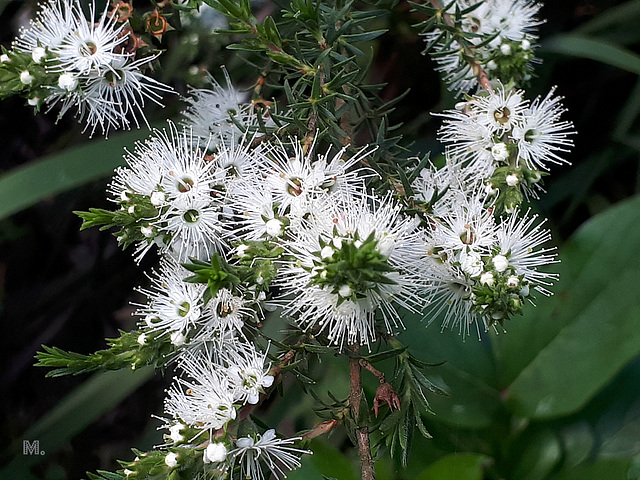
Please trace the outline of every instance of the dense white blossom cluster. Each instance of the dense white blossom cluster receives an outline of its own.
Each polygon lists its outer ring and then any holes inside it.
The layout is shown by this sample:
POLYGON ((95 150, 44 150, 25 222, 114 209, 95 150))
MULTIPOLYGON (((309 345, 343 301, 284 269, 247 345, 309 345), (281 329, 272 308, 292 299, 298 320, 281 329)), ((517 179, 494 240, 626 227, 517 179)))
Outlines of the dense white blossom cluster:
MULTIPOLYGON (((447 5, 443 19, 465 34, 453 40, 438 28, 425 37, 453 91, 468 92, 479 82, 478 69, 505 74, 484 85, 485 91, 467 98, 445 113, 438 139, 445 145, 444 164, 404 173, 405 184, 389 181, 386 194, 369 190, 377 146, 328 148, 313 140, 315 124, 302 138, 280 134, 268 109, 258 110, 234 87, 226 71, 224 86, 210 77, 210 88, 191 90, 180 126, 171 122, 126 153, 127 166, 118 168, 107 190, 116 212, 95 209, 83 216, 87 223, 121 227, 116 235, 123 246, 134 245, 137 261, 155 248, 161 257, 159 268, 149 275, 151 285, 136 291, 147 299, 136 304, 140 345, 155 344, 175 361, 176 375, 165 397, 167 466, 177 468, 186 449, 201 449, 201 460, 220 478, 264 479, 267 470, 278 479, 300 464, 299 456, 308 451, 291 446, 301 438, 279 439, 273 430, 240 435, 229 427, 268 394, 282 366, 257 339, 267 311, 277 310, 301 335, 337 352, 357 351, 398 333, 408 321, 441 322, 443 328, 456 328, 464 338, 474 329, 479 337, 519 314, 536 291, 545 294, 556 277, 542 268, 557 261, 543 222, 522 207, 524 199, 537 196, 550 165, 567 163, 563 156, 571 146, 572 124, 561 119, 564 109, 554 91, 528 102, 523 91, 498 81, 513 68, 522 73, 531 59, 539 4, 528 0, 458 0, 447 5)), ((74 106, 90 130, 129 127, 131 114, 142 117, 145 100, 156 102, 167 87, 143 75, 139 69, 156 57, 135 60, 124 24, 106 11, 97 19, 93 3, 87 20, 78 0, 50 0, 14 44, 14 51, 30 55, 43 72, 38 88, 45 94, 34 103, 61 104, 61 115, 74 106)), ((20 77, 25 86, 37 81, 35 71, 25 70, 20 77)))
POLYGON ((71 109, 75 109, 76 115, 92 134, 98 127, 105 136, 110 129, 130 128, 132 122, 139 127, 139 117, 146 123, 143 109, 147 100, 160 105, 162 94, 173 90, 141 72, 156 58, 156 53, 136 60, 137 39, 118 18, 115 11, 109 12, 107 8, 98 16, 94 2, 90 3, 88 19, 84 14, 80 0, 50 0, 43 4, 35 17, 14 42, 13 49, 6 57, 9 62, 24 63, 24 68, 19 77, 28 91, 29 103, 38 108, 44 104, 52 108, 58 104, 60 117, 71 109), (32 58, 25 64, 24 56, 32 58))
MULTIPOLYGON (((424 34, 427 47, 433 51, 437 65, 436 69, 442 73, 451 90, 459 95, 474 90, 477 86, 478 67, 487 71, 490 75, 507 81, 515 75, 522 76, 521 72, 530 68, 530 63, 535 60, 533 48, 537 39, 536 29, 542 23, 537 17, 541 5, 532 0, 487 0, 480 2, 473 0, 456 0, 452 2, 442 2, 448 6, 445 10, 447 24, 458 26, 465 38, 450 39, 443 29, 437 28, 424 34)), ((527 80, 529 74, 525 73, 525 78, 517 80, 527 80)))

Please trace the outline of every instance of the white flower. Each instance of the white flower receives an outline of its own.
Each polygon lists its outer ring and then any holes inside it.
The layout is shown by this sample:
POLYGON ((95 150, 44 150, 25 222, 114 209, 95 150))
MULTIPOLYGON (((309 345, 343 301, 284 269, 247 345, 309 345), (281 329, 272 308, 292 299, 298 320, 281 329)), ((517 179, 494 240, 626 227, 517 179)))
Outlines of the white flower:
POLYGON ((226 82, 226 87, 221 86, 213 77, 209 76, 210 89, 193 89, 187 98, 188 108, 182 114, 185 118, 185 124, 193 129, 194 135, 198 137, 202 146, 208 145, 210 137, 214 136, 221 139, 224 144, 229 147, 235 146, 237 140, 243 137, 243 133, 234 122, 233 117, 240 123, 251 122, 250 105, 243 103, 245 95, 240 93, 232 84, 226 69, 223 70, 226 82))
POLYGON ((256 434, 257 440, 250 436, 239 438, 236 442, 236 448, 229 452, 235 464, 237 462, 241 464, 241 477, 256 480, 264 480, 265 477, 259 462, 265 464, 273 476, 279 479, 286 477, 286 472, 302 466, 299 460, 300 455, 312 452, 300 449, 289 446, 301 437, 285 439, 276 438, 275 431, 272 429, 265 432, 264 435, 256 434))
POLYGON ((141 333, 138 337, 137 339, 137 343, 140 345, 145 345, 146 343, 146 335, 145 333, 141 333))
POLYGON ((389 332, 402 325, 395 304, 414 312, 420 311, 425 301, 424 294, 429 272, 423 259, 424 234, 413 220, 402 216, 399 208, 389 196, 382 199, 373 198, 332 195, 316 205, 311 214, 299 227, 285 246, 294 259, 282 267, 275 282, 281 289, 284 314, 291 316, 304 328, 314 327, 326 334, 330 343, 340 346, 356 343, 368 345, 376 339, 376 314, 380 314, 384 328, 389 332), (366 279, 359 273, 365 266, 354 261, 364 255, 368 258, 371 277, 366 279), (321 251, 330 244, 335 253, 330 257, 322 257, 321 251), (342 271, 335 270, 336 262, 342 262, 342 271))
POLYGON ((6 54, 1 54, 0 57, 0 63, 10 63, 11 61, 10 57, 6 54))
POLYGON ((29 85, 35 80, 35 77, 27 70, 25 70, 21 72, 19 77, 22 84, 29 85))
POLYGON ((518 185, 519 181, 517 174, 508 174, 505 179, 508 186, 514 187, 514 186, 518 185))
POLYGON ((211 442, 205 449, 203 453, 203 463, 211 463, 222 462, 226 460, 227 455, 228 451, 226 447, 223 443, 211 442))
POLYGON ((39 97, 35 96, 28 99, 27 102, 30 106, 37 106, 40 102, 41 99, 39 97))
POLYGON ((480 124, 490 129, 492 133, 498 133, 509 130, 522 121, 527 104, 526 100, 522 99, 523 91, 515 91, 499 86, 495 91, 486 96, 476 96, 474 106, 475 107, 476 121, 480 124))
POLYGON ((519 155, 527 164, 529 168, 548 170, 548 162, 559 164, 568 162, 561 157, 561 153, 568 152, 573 143, 569 136, 575 133, 572 122, 560 121, 560 117, 565 110, 560 103, 561 97, 554 97, 554 88, 543 98, 537 97, 526 110, 522 121, 513 128, 513 137, 517 142, 519 155))
POLYGON ((165 412, 189 426, 205 430, 214 431, 221 428, 236 417, 233 394, 226 376, 212 359, 211 353, 203 351, 186 352, 180 357, 179 366, 185 373, 186 377, 177 377, 169 389, 167 398, 165 400, 165 412))
POLYGON ((217 336, 222 337, 228 333, 241 333, 241 330, 244 325, 244 319, 252 318, 257 314, 250 305, 243 297, 235 295, 228 289, 223 288, 218 291, 217 295, 208 302, 203 311, 200 321, 202 327, 194 339, 196 341, 206 341, 217 336))
POLYGON ((29 26, 21 29, 19 37, 14 41, 14 47, 23 52, 31 52, 36 48, 43 46, 50 48, 60 45, 64 38, 70 34, 76 27, 78 21, 74 7, 78 0, 53 0, 55 1, 40 2, 39 6, 39 10, 36 15, 35 19, 31 20, 29 26))
POLYGON ((451 255, 452 259, 456 259, 461 262, 468 253, 473 252, 481 254, 487 254, 494 243, 496 238, 496 225, 491 209, 486 206, 486 194, 482 191, 467 192, 457 189, 451 189, 452 195, 448 204, 448 212, 443 209, 433 234, 435 246, 443 249, 451 255))
POLYGON ((468 280, 454 267, 437 264, 435 279, 431 287, 433 292, 432 300, 425 309, 425 317, 428 323, 441 319, 442 329, 459 327, 459 332, 464 338, 469 335, 471 326, 474 324, 479 337, 480 335, 479 317, 473 310, 474 305, 471 299, 472 293, 472 280, 468 280))
POLYGON ((154 273, 152 280, 152 285, 150 289, 142 289, 138 290, 149 298, 149 302, 137 310, 135 314, 144 318, 148 331, 160 331, 174 333, 187 332, 196 325, 200 317, 202 309, 202 296, 207 286, 184 282, 183 279, 189 275, 188 271, 176 263, 168 260, 163 260, 160 264, 160 270, 154 273))
POLYGON ((523 275, 525 282, 530 283, 537 290, 546 295, 551 294, 543 285, 548 286, 557 278, 557 274, 548 273, 539 271, 537 268, 557 262, 554 248, 540 248, 543 244, 551 239, 550 231, 542 228, 543 222, 536 224, 538 216, 534 215, 529 218, 529 210, 521 219, 518 211, 514 211, 510 216, 500 223, 497 233, 498 240, 497 244, 503 254, 509 252, 509 264, 514 268, 517 275, 523 275))
POLYGON ((266 352, 260 352, 250 343, 237 341, 222 350, 221 355, 221 362, 227 365, 226 374, 228 378, 230 388, 233 393, 234 401, 241 404, 258 404, 260 393, 273 384, 274 377, 268 373, 270 369, 269 365, 265 364, 266 356, 266 352))
POLYGON ((147 100, 161 106, 162 93, 174 93, 171 88, 142 73, 141 68, 151 63, 159 55, 155 55, 131 61, 129 57, 116 57, 108 65, 92 70, 86 78, 86 83, 83 90, 84 94, 86 111, 82 117, 87 124, 87 128, 91 127, 93 132, 98 125, 106 135, 111 128, 130 128, 131 119, 139 127, 138 117, 142 119, 145 125, 149 126, 143 108, 147 100))
POLYGON ((163 214, 158 223, 159 230, 169 235, 170 239, 162 250, 180 262, 186 262, 191 258, 202 260, 208 260, 214 252, 220 252, 226 245, 222 239, 224 233, 218 207, 205 200, 197 199, 191 199, 170 208, 163 214))
POLYGON ((293 156, 282 143, 273 144, 264 154, 269 158, 265 166, 270 172, 266 180, 271 192, 274 203, 280 216, 288 215, 295 218, 300 218, 309 213, 312 203, 326 196, 332 192, 338 191, 353 195, 362 186, 362 181, 358 178, 357 171, 349 170, 357 163, 371 153, 371 149, 364 148, 346 161, 342 159, 347 148, 340 149, 329 161, 331 149, 324 155, 314 155, 303 151, 300 142, 294 140, 293 156))
POLYGON ((471 252, 462 256, 461 265, 462 271, 468 274, 472 277, 476 277, 481 274, 483 270, 484 264, 479 253, 471 251, 471 252))
POLYGON ((127 35, 121 35, 124 25, 117 26, 117 16, 110 16, 105 9, 100 19, 96 21, 95 3, 90 4, 90 19, 85 19, 81 5, 75 1, 73 6, 77 20, 72 32, 64 36, 60 43, 49 47, 52 53, 58 57, 56 64, 51 68, 55 70, 70 71, 76 71, 81 74, 87 74, 93 69, 109 66, 114 61, 125 55, 116 51, 117 47, 127 40, 127 35))

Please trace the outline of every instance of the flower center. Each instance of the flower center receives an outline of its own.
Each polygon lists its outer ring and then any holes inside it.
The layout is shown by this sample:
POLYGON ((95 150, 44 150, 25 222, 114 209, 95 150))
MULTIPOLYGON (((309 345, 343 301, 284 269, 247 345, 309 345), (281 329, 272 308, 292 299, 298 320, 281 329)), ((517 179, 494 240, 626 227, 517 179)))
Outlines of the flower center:
POLYGON ((293 196, 298 196, 302 194, 302 180, 296 177, 295 177, 288 179, 286 189, 287 193, 293 196))
POLYGON ((510 116, 511 112, 506 106, 502 108, 494 111, 494 119, 499 123, 502 125, 506 124, 510 119, 510 116))
POLYGON ((199 213, 197 210, 191 209, 190 209, 183 214, 183 219, 188 223, 196 223, 199 217, 199 213))

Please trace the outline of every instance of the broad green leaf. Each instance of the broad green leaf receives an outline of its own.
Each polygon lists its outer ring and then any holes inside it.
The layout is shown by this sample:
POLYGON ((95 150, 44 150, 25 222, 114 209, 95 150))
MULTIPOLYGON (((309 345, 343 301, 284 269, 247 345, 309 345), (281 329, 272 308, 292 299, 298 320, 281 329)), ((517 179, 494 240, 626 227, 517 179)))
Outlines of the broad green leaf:
POLYGON ((609 458, 616 457, 618 458, 623 457, 631 458, 640 456, 640 417, 637 417, 628 423, 615 434, 606 440, 604 442, 599 453, 603 457, 609 458))
POLYGON ((585 464, 578 467, 569 469, 561 472, 550 479, 553 480, 630 480, 638 480, 638 475, 633 475, 631 471, 633 466, 633 461, 630 459, 607 459, 585 464))
POLYGON ((61 152, 14 169, 0 177, 0 220, 32 205, 49 196, 60 193, 89 182, 110 175, 116 167, 125 163, 123 157, 125 147, 131 148, 135 140, 148 136, 150 132, 144 129, 114 135, 107 140, 98 138, 61 152))
POLYGON ((622 368, 640 352, 640 297, 637 292, 640 280, 640 196, 620 204, 595 217, 580 229, 562 251, 562 262, 557 269, 562 279, 555 289, 556 295, 547 299, 541 299, 539 308, 528 309, 525 318, 513 320, 515 330, 494 341, 496 354, 503 366, 505 380, 512 383, 508 389, 507 400, 512 411, 519 416, 540 419, 552 418, 573 413, 582 407, 601 389, 611 381, 622 368))
POLYGON ((573 424, 567 425, 561 428, 558 432, 562 441, 564 455, 563 464, 570 467, 578 465, 588 459, 595 445, 594 433, 588 422, 582 420, 573 424))
POLYGON ((631 51, 614 44, 594 38, 575 34, 558 34, 543 42, 541 50, 545 52, 549 52, 578 57, 594 60, 606 64, 640 75, 640 56, 631 51))
POLYGON ((445 479, 466 480, 481 480, 485 478, 484 473, 484 468, 492 463, 492 459, 484 455, 472 453, 461 453, 446 456, 435 462, 420 474, 415 480, 441 480, 445 479))
POLYGON ((549 475, 561 460, 563 452, 558 436, 552 430, 541 430, 535 431, 535 425, 532 432, 525 430, 519 438, 510 447, 508 455, 509 460, 514 462, 514 467, 509 477, 515 479, 540 480, 546 480, 549 475))
POLYGON ((430 363, 445 363, 438 366, 428 367, 424 372, 428 378, 451 394, 447 397, 426 392, 431 409, 435 412, 435 417, 428 417, 429 421, 443 422, 457 428, 486 428, 491 426, 496 410, 500 405, 500 391, 494 388, 496 381, 494 364, 488 342, 479 340, 473 336, 464 340, 457 332, 448 330, 442 331, 436 321, 428 326, 415 317, 410 317, 404 320, 407 328, 400 337, 400 341, 420 360, 430 363))
POLYGON ((60 401, 54 409, 41 419, 20 438, 15 440, 9 451, 15 457, 7 466, 0 471, 0 478, 27 478, 29 468, 57 450, 75 435, 81 432, 92 422, 105 412, 109 410, 154 375, 154 370, 149 366, 136 371, 124 370, 95 374, 60 401), (33 441, 38 440, 41 455, 22 455, 23 440, 33 441))

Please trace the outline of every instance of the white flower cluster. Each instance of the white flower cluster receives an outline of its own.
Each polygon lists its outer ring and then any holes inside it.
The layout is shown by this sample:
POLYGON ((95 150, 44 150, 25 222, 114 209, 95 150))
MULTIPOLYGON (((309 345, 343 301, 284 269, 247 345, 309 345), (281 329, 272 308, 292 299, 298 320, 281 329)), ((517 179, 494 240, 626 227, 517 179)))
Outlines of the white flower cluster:
POLYGON ((519 203, 520 193, 535 197, 542 188, 540 180, 549 168, 549 164, 568 163, 561 157, 573 144, 570 136, 574 133, 572 123, 559 119, 564 111, 560 97, 555 97, 553 88, 544 98, 537 97, 531 104, 524 97, 524 91, 509 89, 498 83, 495 91, 484 95, 478 95, 456 105, 456 109, 441 114, 445 120, 438 137, 446 146, 446 155, 451 168, 457 170, 464 183, 473 185, 486 180, 487 193, 494 194, 501 190, 506 210, 512 210, 519 203))
POLYGON ((172 92, 170 88, 143 74, 141 69, 156 58, 157 54, 135 60, 136 40, 128 31, 126 24, 119 21, 115 12, 110 13, 105 9, 98 19, 94 1, 90 5, 89 18, 85 17, 80 0, 50 0, 44 3, 28 27, 22 29, 13 46, 15 53, 31 54, 32 62, 20 75, 22 83, 33 87, 28 103, 38 107, 43 103, 52 106, 60 105, 60 117, 70 109, 75 108, 80 121, 86 123, 85 128, 94 133, 98 126, 105 135, 112 128, 130 128, 132 120, 139 127, 138 116, 146 123, 143 108, 147 100, 160 105, 161 93, 172 92))
POLYGON ((445 10, 449 22, 456 22, 465 34, 464 42, 469 42, 473 55, 456 40, 450 40, 442 29, 437 28, 424 35, 428 48, 433 49, 438 71, 443 72, 445 82, 449 83, 449 88, 459 94, 472 91, 477 85, 477 74, 467 60, 472 56, 478 66, 504 81, 510 80, 512 75, 521 74, 524 67, 534 60, 533 45, 537 38, 534 31, 542 22, 536 18, 541 5, 532 0, 487 0, 480 2, 476 0, 457 0, 452 2, 443 1, 449 7, 445 10))
POLYGON ((428 308, 433 316, 444 315, 443 326, 458 326, 464 336, 474 324, 480 335, 480 324, 485 328, 500 323, 521 311, 523 300, 530 300, 533 289, 545 294, 551 293, 545 288, 557 277, 537 270, 543 266, 555 262, 553 250, 542 246, 550 240, 550 233, 528 211, 523 215, 519 208, 524 196, 536 196, 541 187, 541 177, 549 168, 549 163, 566 163, 561 156, 572 144, 573 125, 560 119, 563 110, 559 98, 553 96, 553 90, 545 97, 529 102, 523 98, 524 92, 507 89, 498 83, 495 91, 473 97, 442 115, 445 119, 439 138, 446 146, 446 166, 438 170, 433 168, 425 169, 413 184, 416 200, 428 206, 432 230, 429 251, 438 280, 432 283, 434 297, 428 308))

